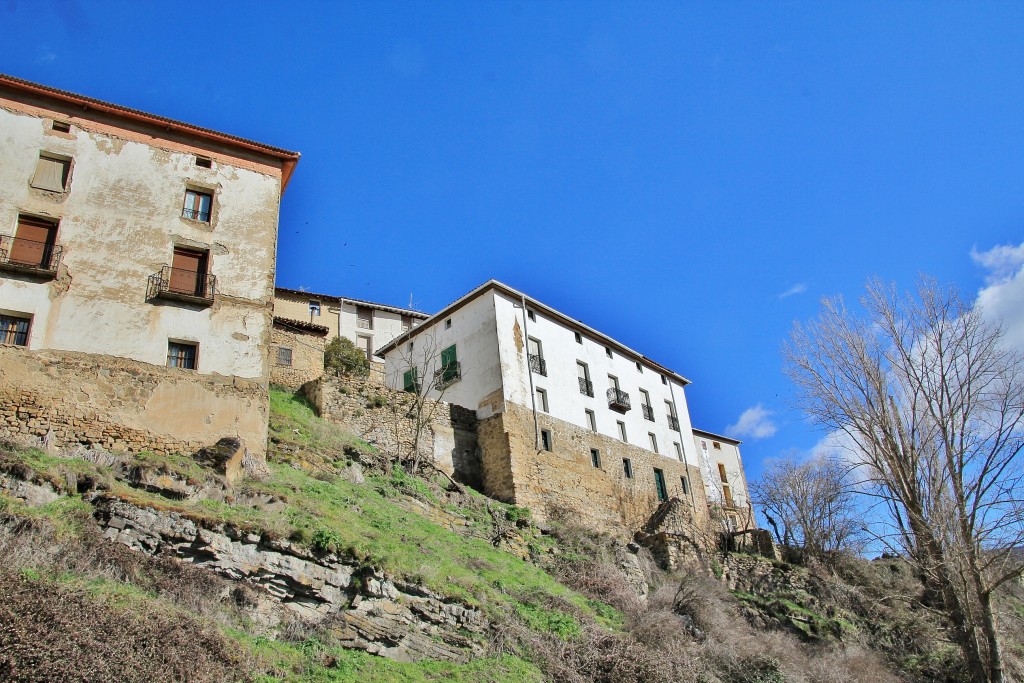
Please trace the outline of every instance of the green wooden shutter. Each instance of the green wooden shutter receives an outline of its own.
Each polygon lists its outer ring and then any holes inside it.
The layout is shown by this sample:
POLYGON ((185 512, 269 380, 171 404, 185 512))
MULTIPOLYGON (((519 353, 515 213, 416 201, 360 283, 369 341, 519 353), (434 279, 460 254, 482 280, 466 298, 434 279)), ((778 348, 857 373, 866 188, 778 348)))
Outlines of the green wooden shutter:
POLYGON ((456 346, 453 345, 441 351, 441 364, 443 381, 447 382, 455 378, 457 374, 457 363, 456 346))
POLYGON ((417 392, 417 368, 411 368, 404 373, 403 380, 404 390, 408 392, 417 392))

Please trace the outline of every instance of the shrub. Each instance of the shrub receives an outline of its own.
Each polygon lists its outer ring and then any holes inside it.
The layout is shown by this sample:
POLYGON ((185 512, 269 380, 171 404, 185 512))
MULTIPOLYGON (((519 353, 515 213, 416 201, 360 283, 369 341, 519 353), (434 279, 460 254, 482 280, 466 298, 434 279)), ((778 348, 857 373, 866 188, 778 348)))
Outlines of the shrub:
POLYGON ((326 370, 332 370, 338 375, 366 376, 369 371, 369 361, 364 352, 356 347, 352 341, 346 338, 336 336, 326 345, 324 355, 324 366, 326 370))

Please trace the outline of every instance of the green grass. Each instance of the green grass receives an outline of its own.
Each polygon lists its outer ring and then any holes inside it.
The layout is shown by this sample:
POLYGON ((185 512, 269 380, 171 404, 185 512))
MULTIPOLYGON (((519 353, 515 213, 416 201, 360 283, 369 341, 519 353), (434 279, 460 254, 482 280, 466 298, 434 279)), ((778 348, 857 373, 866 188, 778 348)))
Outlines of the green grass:
POLYGON ((269 433, 272 441, 294 447, 298 447, 320 453, 337 453, 340 458, 346 448, 362 452, 376 452, 376 448, 355 436, 347 433, 319 419, 314 408, 304 396, 280 388, 270 387, 270 408, 271 416, 269 433))
POLYGON ((436 661, 424 661, 413 663, 402 663, 371 655, 361 651, 330 647, 313 638, 298 644, 256 638, 235 631, 234 636, 258 661, 257 668, 271 673, 255 676, 256 683, 432 683, 436 682, 469 683, 541 683, 543 678, 539 670, 527 661, 513 656, 482 657, 465 664, 436 661))

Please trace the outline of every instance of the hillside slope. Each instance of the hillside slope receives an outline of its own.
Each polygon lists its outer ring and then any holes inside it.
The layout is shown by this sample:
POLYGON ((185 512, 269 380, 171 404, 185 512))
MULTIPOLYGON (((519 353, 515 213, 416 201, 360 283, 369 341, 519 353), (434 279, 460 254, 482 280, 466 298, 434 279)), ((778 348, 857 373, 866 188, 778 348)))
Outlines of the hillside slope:
MULTIPOLYGON (((957 680, 959 662, 942 637, 942 623, 921 607, 913 579, 898 562, 844 561, 838 568, 810 570, 736 554, 704 558, 705 571, 667 575, 639 548, 557 523, 542 531, 530 522, 527 511, 453 488, 444 478, 409 475, 370 445, 319 419, 300 397, 273 391, 269 478, 227 486, 222 474, 189 458, 111 455, 100 451, 49 453, 12 443, 0 444, 0 679, 16 681, 616 681, 700 681, 715 682, 957 680)), ((1020 597, 1004 597, 1010 636, 1016 632, 1020 597)))

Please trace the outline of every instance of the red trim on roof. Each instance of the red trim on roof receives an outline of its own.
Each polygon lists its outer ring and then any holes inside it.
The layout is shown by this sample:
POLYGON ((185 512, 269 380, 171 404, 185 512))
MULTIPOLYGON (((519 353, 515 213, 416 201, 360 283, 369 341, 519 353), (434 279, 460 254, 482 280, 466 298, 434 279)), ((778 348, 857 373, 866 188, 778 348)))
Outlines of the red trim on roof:
POLYGON ((153 114, 35 83, 4 74, 0 74, 0 83, 21 91, 49 97, 68 103, 94 109, 130 120, 155 125, 203 139, 209 140, 264 154, 282 160, 282 193, 286 186, 300 157, 299 153, 286 150, 254 141, 153 114))

